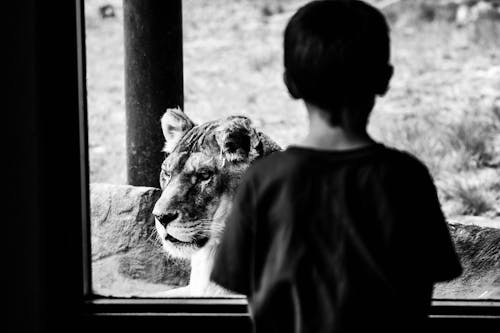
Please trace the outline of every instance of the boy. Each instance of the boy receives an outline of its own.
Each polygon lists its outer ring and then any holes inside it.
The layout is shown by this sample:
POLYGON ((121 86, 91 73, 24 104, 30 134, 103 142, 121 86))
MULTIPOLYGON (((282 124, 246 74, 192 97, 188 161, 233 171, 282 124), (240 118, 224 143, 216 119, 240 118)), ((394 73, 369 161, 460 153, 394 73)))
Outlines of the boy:
POLYGON ((233 291, 247 295, 257 332, 362 332, 366 326, 373 332, 404 332, 422 330, 431 302, 433 283, 458 277, 461 271, 432 180, 426 167, 413 156, 384 146, 371 139, 366 130, 368 118, 377 97, 386 93, 392 73, 388 27, 383 15, 372 6, 357 0, 323 0, 310 3, 298 10, 287 25, 284 38, 285 83, 293 97, 303 100, 309 115, 309 133, 303 142, 259 161, 249 168, 238 190, 212 273, 212 280, 233 291))

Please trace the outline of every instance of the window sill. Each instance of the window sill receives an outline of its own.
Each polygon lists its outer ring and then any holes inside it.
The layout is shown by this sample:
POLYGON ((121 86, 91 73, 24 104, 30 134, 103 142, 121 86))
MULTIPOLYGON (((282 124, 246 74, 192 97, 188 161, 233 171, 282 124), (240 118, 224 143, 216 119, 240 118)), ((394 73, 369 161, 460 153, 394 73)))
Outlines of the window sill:
MULTIPOLYGON (((85 332, 105 333, 111 330, 124 333, 141 331, 146 327, 182 328, 184 332, 217 331, 221 333, 229 332, 252 333, 252 323, 248 310, 247 300, 243 298, 238 299, 216 298, 212 299, 190 298, 150 299, 100 298, 95 298, 84 301, 83 326, 85 332)), ((452 332, 457 333, 482 332, 494 332, 500 321, 500 301, 484 301, 444 300, 440 299, 433 302, 430 314, 429 326, 430 332, 452 332)))
POLYGON ((463 300, 443 299, 433 300, 429 318, 455 318, 484 319, 488 318, 495 319, 500 319, 500 300, 463 300))
POLYGON ((210 299, 196 298, 165 298, 161 299, 153 298, 136 299, 120 298, 95 298, 84 301, 84 313, 92 315, 147 315, 176 316, 232 316, 249 317, 247 300, 244 298, 214 298, 210 299))
MULTIPOLYGON (((153 314, 164 315, 190 315, 195 316, 199 315, 238 316, 249 317, 248 308, 248 301, 244 298, 213 298, 209 299, 203 298, 144 298, 138 299, 134 298, 130 299, 126 298, 93 298, 85 301, 84 304, 85 313, 99 315, 122 315, 131 314, 138 315, 145 314, 149 315, 153 314)), ((500 300, 465 300, 439 299, 433 301, 430 313, 431 318, 457 317, 482 318, 496 318, 500 319, 500 300)))

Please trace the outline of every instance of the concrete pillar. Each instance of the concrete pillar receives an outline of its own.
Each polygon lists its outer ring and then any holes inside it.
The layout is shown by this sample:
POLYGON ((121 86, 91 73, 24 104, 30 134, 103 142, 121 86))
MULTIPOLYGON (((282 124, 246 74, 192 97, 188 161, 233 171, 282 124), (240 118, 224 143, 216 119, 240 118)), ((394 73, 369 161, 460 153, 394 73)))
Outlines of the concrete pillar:
POLYGON ((159 121, 166 108, 183 107, 183 70, 182 47, 182 19, 181 0, 160 1, 156 0, 124 0, 125 70, 127 157, 127 171, 128 185, 159 187, 159 171, 163 156, 161 150, 164 143, 159 121))

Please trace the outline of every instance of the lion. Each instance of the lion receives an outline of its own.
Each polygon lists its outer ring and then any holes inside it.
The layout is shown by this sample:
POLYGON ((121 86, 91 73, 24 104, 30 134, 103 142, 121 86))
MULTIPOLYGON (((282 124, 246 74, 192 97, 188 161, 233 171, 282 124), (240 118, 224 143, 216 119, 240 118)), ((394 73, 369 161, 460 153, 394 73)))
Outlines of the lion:
POLYGON ((158 296, 207 296, 226 295, 230 292, 210 281, 209 277, 212 269, 214 259, 231 206, 232 199, 245 171, 253 161, 281 149, 273 140, 253 127, 249 118, 242 116, 231 116, 226 118, 197 125, 180 109, 167 109, 161 120, 161 127, 166 142, 163 151, 167 154, 161 166, 160 181, 162 193, 153 210, 156 230, 166 253, 173 257, 189 259, 191 263, 190 279, 187 286, 167 291, 158 296))

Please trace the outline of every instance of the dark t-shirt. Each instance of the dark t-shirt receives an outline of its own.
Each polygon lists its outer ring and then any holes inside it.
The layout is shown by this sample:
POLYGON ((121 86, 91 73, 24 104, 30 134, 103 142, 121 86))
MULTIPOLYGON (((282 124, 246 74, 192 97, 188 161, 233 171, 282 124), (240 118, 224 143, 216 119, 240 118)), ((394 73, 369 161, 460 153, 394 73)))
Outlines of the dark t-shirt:
POLYGON ((248 170, 237 192, 211 276, 213 281, 235 292, 247 295, 257 332, 360 332, 367 324, 371 331, 408 331, 409 326, 416 328, 424 322, 431 299, 433 282, 452 279, 460 275, 461 269, 437 196, 435 187, 427 168, 412 155, 377 144, 348 151, 324 151, 301 147, 291 147, 254 163, 248 170))

